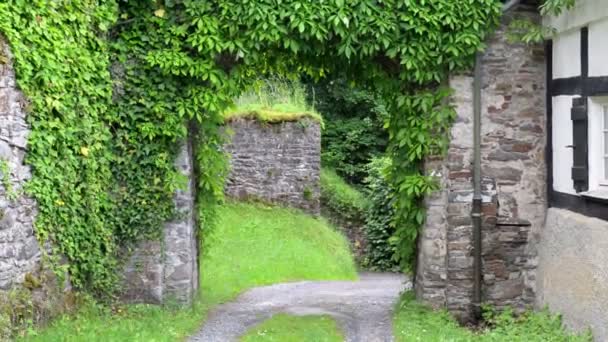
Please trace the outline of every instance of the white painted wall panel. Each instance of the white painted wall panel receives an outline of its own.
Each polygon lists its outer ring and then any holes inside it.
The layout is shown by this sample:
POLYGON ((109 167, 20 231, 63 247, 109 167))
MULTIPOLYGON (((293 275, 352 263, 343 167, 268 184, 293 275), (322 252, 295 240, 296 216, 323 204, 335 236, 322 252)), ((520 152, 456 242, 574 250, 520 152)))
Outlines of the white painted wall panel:
POLYGON ((553 79, 572 77, 581 75, 580 46, 580 31, 574 31, 567 33, 562 33, 555 38, 553 45, 553 79))
POLYGON ((559 96, 553 98, 553 123, 552 127, 553 141, 553 187, 555 191, 565 193, 576 194, 571 177, 571 169, 573 165, 573 153, 571 148, 567 148, 568 145, 572 145, 573 141, 571 114, 572 100, 574 96, 559 96))
POLYGON ((571 10, 564 13, 558 17, 548 17, 544 18, 544 24, 548 26, 556 29, 558 33, 580 29, 581 27, 586 26, 590 23, 608 18, 608 0, 576 0, 576 6, 571 10))
MULTIPOLYGON (((600 21, 589 24, 589 76, 608 76, 608 17, 600 21)), ((606 2, 608 5, 608 0, 606 2)))

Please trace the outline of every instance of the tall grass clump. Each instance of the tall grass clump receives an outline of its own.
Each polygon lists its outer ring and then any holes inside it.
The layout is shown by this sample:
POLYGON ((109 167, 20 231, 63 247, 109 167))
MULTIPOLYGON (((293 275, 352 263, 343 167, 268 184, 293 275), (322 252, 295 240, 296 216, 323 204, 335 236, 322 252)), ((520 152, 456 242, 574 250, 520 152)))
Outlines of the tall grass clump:
POLYGON ((306 118, 322 122, 321 115, 316 112, 313 105, 308 103, 306 88, 299 80, 295 80, 274 76, 276 77, 262 78, 257 80, 235 100, 234 105, 223 114, 226 121, 230 121, 239 118, 250 118, 265 122, 272 122, 297 121, 301 119, 306 118))

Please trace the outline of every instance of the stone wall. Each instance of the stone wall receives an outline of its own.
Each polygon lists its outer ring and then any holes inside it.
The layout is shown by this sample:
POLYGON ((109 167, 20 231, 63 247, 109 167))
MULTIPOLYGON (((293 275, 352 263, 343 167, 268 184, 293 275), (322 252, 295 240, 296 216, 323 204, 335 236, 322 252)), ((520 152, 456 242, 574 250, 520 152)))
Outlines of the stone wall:
POLYGON ((226 146, 226 150, 231 156, 231 169, 226 188, 226 193, 230 197, 242 200, 251 198, 284 205, 299 208, 316 215, 320 213, 320 164, 321 144, 320 123, 309 119, 303 119, 297 122, 265 123, 247 119, 237 119, 227 124, 228 130, 231 134, 231 141, 226 146))
MULTIPOLYGON (((539 231, 543 225, 546 206, 544 149, 545 143, 544 83, 545 76, 544 52, 540 46, 533 47, 508 42, 504 31, 514 17, 530 17, 535 20, 540 19, 531 7, 521 6, 504 16, 501 28, 487 41, 488 46, 482 60, 482 141, 481 150, 483 185, 483 279, 482 294, 483 300, 499 307, 510 305, 520 309, 533 302, 535 289, 536 243, 539 231)), ((431 158, 425 168, 440 179, 442 190, 426 199, 427 221, 420 237, 416 289, 418 297, 435 307, 445 307, 463 321, 471 319, 473 287, 473 260, 471 211, 473 195, 472 173, 473 163, 473 79, 469 76, 456 76, 451 78, 450 85, 455 91, 452 100, 457 110, 457 118, 451 130, 451 140, 446 158, 431 158)))
POLYGON ((161 240, 142 242, 131 255, 125 269, 125 289, 123 295, 124 299, 133 302, 158 303, 175 302, 185 304, 191 303, 198 289, 198 244, 195 203, 195 186, 193 147, 191 141, 181 142, 178 156, 175 161, 176 167, 184 177, 188 180, 186 188, 176 192, 174 198, 177 214, 174 220, 165 224, 164 233, 161 240))
POLYGON ((608 262, 607 258, 608 244, 608 222, 588 217, 566 210, 551 208, 548 213, 539 248, 540 259, 538 271, 539 282, 537 300, 542 306, 546 305, 553 311, 561 313, 566 326, 578 331, 583 331, 590 327, 596 341, 608 341, 608 262))
MULTIPOLYGON (((24 183, 31 178, 30 168, 24 164, 28 136, 30 131, 26 121, 26 102, 23 95, 17 88, 10 51, 5 41, 0 35, 0 163, 8 167, 9 173, 8 178, 9 190, 3 180, 0 186, 0 290, 6 290, 19 283, 23 282, 25 275, 36 271, 40 255, 39 245, 34 235, 33 224, 37 211, 35 202, 24 194, 23 189, 24 183)), ((0 179, 4 178, 4 174, 0 174, 0 179)))

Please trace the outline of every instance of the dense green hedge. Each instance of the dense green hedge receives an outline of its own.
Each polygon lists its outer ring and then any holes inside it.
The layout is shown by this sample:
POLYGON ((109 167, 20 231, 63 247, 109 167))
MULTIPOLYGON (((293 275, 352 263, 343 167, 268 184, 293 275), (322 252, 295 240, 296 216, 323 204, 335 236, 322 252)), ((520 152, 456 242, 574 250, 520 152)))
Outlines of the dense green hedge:
POLYGON ((392 223, 394 219, 395 212, 394 207, 394 197, 395 191, 392 187, 388 177, 392 164, 390 158, 384 157, 379 157, 372 160, 367 166, 368 175, 365 180, 367 198, 370 204, 366 212, 364 231, 367 242, 363 264, 366 268, 383 271, 395 271, 399 269, 399 260, 395 257, 396 253, 397 245, 393 238, 396 230, 392 223))

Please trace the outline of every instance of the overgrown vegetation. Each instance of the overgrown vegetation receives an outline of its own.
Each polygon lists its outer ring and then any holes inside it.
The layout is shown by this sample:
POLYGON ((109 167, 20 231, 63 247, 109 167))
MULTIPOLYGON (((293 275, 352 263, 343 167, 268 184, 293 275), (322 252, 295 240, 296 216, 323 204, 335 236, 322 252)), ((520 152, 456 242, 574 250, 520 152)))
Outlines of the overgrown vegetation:
POLYGON ((492 324, 478 333, 461 326, 445 311, 433 311, 421 304, 415 302, 413 292, 407 292, 403 296, 396 309, 393 322, 396 341, 401 342, 419 341, 440 342, 448 341, 459 342, 491 341, 500 342, 506 341, 535 342, 555 341, 572 342, 592 342, 590 334, 577 335, 566 332, 559 316, 554 316, 545 311, 535 313, 530 311, 516 318, 509 309, 500 314, 486 311, 486 320, 492 324))
POLYGON ((56 255, 63 255, 70 260, 69 269, 75 286, 95 291, 114 289, 117 243, 114 234, 114 204, 107 189, 112 188, 111 147, 112 136, 109 125, 112 90, 109 68, 110 62, 109 48, 104 36, 116 19, 117 7, 113 1, 72 1, 70 5, 62 1, 42 1, 30 2, 9 0, 0 3, 0 32, 6 36, 12 48, 19 86, 29 101, 28 121, 32 129, 29 139, 27 161, 33 168, 33 177, 27 189, 38 202, 39 214, 36 221, 36 232, 41 243, 51 241, 56 255))
POLYGON ((340 229, 349 240, 351 249, 359 266, 362 266, 365 259, 365 254, 367 246, 366 239, 363 229, 365 222, 365 218, 370 204, 361 191, 348 183, 341 177, 337 174, 335 170, 327 167, 322 167, 320 181, 321 194, 320 198, 321 206, 321 214, 329 219, 334 226, 340 229))
POLYGON ((382 155, 386 152, 388 140, 388 134, 384 128, 385 123, 389 116, 381 97, 375 92, 356 85, 349 85, 345 80, 323 80, 318 84, 311 86, 312 91, 309 91, 309 99, 315 102, 315 107, 325 118, 325 128, 322 135, 322 162, 324 166, 333 168, 350 183, 360 186, 367 175, 366 167, 372 158, 382 155))
POLYGON ((23 340, 47 342, 62 341, 180 341, 200 326, 211 306, 230 300, 248 288, 280 282, 300 280, 347 280, 356 278, 356 271, 346 243, 343 237, 324 222, 294 210, 271 207, 259 204, 230 203, 217 208, 215 229, 208 234, 203 250, 200 267, 201 298, 197 299, 192 308, 162 307, 151 305, 119 305, 111 307, 88 301, 77 315, 66 316, 54 322, 50 328, 37 332, 33 331, 23 340))
POLYGON ((178 141, 184 139, 192 122, 197 122, 200 140, 198 160, 200 164, 199 194, 202 202, 211 204, 223 193, 217 175, 224 172, 219 128, 234 97, 251 86, 252 74, 284 74, 294 69, 316 79, 329 75, 374 88, 385 102, 391 117, 387 125, 393 169, 389 177, 395 191, 395 221, 398 257, 406 269, 412 263, 414 242, 424 215, 419 199, 432 189, 433 180, 421 174, 420 164, 426 155, 437 153, 445 146, 445 131, 449 126, 453 112, 443 101, 447 93, 435 90, 450 70, 466 69, 490 27, 498 21, 500 4, 493 0, 414 2, 389 1, 380 6, 373 0, 317 2, 294 0, 273 3, 249 1, 148 1, 72 0, 30 2, 11 0, 0 3, 1 29, 13 48, 19 85, 31 103, 31 127, 28 162, 34 168, 29 190, 41 208, 35 227, 41 241, 51 241, 57 255, 65 255, 75 287, 101 294, 113 293, 117 284, 118 251, 142 238, 158 236, 163 222, 173 215, 171 195, 181 182, 172 165, 178 141))
POLYGON ((367 166, 367 171, 368 175, 365 180, 366 188, 366 194, 370 204, 365 216, 365 225, 364 230, 367 242, 367 246, 363 262, 363 266, 371 270, 390 271, 397 271, 399 268, 399 263, 395 256, 397 247, 393 237, 395 234, 395 229, 393 225, 393 218, 395 214, 394 207, 394 192, 389 181, 388 174, 390 172, 392 165, 391 159, 387 157, 380 157, 372 160, 367 166))
POLYGON ((305 316, 301 317, 279 314, 264 322, 245 335, 241 340, 243 342, 304 342, 308 341, 323 342, 342 342, 344 339, 337 326, 336 322, 330 316, 305 316))

